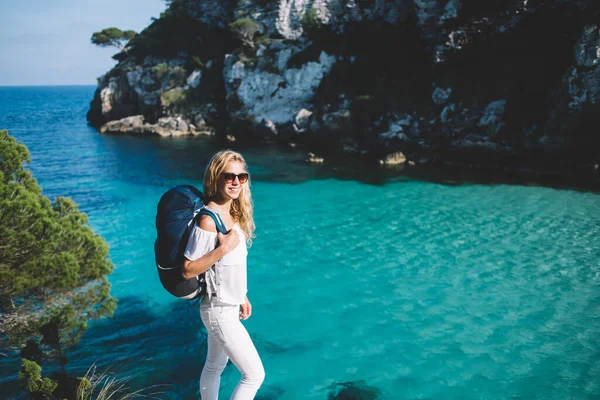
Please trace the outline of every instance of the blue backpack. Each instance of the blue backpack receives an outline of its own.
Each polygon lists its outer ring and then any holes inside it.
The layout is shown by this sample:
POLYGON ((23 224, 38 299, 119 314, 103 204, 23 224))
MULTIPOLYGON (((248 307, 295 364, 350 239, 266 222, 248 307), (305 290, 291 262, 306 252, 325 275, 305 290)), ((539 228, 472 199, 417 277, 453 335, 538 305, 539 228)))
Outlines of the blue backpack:
POLYGON ((162 196, 158 204, 156 219, 157 238, 154 247, 156 264, 160 280, 165 289, 178 298, 194 299, 206 294, 206 284, 204 273, 188 280, 184 279, 181 273, 181 268, 185 259, 184 254, 192 228, 201 215, 210 215, 215 222, 218 231, 224 234, 228 232, 220 217, 205 207, 203 194, 195 187, 188 185, 181 185, 170 189, 162 196))

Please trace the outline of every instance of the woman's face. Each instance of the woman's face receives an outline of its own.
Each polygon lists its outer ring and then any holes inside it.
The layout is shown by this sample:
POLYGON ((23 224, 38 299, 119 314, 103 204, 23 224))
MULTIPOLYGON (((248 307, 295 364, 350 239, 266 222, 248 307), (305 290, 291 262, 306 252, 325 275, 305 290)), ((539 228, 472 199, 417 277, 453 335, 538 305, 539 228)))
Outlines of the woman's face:
POLYGON ((244 169, 243 164, 238 161, 231 161, 226 164, 224 169, 218 178, 218 190, 222 197, 226 200, 232 199, 237 199, 241 193, 242 187, 245 184, 240 183, 239 177, 235 176, 233 180, 229 179, 230 183, 226 178, 226 174, 233 174, 238 175, 246 172, 244 169))

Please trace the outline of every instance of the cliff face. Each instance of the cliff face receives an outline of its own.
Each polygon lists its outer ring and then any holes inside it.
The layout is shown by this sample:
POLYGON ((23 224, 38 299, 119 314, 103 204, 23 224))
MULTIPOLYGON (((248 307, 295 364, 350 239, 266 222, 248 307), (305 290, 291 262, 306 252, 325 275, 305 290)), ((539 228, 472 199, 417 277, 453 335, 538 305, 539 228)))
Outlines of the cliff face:
POLYGON ((402 150, 410 159, 492 164, 511 162, 533 166, 546 163, 584 164, 591 166, 600 162, 596 149, 600 143, 597 127, 600 119, 600 2, 581 0, 281 0, 198 1, 174 0, 169 9, 116 56, 121 62, 101 78, 87 118, 104 131, 144 132, 163 135, 216 134, 234 140, 261 140, 301 144, 320 153, 356 153, 379 157, 402 150))

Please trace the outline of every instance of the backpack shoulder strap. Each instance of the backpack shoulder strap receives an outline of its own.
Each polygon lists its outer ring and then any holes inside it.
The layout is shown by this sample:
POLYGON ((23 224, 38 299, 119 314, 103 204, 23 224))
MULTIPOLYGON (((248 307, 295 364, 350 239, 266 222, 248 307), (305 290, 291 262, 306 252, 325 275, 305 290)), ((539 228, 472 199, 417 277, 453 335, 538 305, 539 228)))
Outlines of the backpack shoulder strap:
POLYGON ((220 233, 225 234, 227 233, 227 229, 224 223, 218 213, 214 212, 205 206, 198 213, 194 219, 196 221, 197 217, 198 219, 200 215, 207 215, 211 217, 214 221, 217 229, 220 233))

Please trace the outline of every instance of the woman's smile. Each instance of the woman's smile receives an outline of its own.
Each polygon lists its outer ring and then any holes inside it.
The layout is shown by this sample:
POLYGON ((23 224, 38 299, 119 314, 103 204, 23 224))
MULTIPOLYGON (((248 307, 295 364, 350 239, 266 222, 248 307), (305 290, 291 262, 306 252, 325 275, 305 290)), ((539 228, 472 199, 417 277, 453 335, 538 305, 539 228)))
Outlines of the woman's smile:
POLYGON ((230 187, 226 187, 227 192, 231 195, 235 195, 236 196, 240 193, 241 189, 241 186, 228 186, 230 187))

